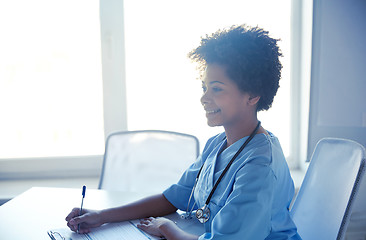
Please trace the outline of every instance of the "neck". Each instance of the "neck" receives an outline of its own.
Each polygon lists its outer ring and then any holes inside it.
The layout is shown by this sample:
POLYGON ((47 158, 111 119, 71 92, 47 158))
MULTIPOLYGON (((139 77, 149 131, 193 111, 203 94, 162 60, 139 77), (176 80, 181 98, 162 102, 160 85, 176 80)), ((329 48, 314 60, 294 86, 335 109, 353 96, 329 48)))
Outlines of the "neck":
POLYGON ((254 118, 241 123, 239 126, 224 126, 227 140, 227 146, 229 146, 236 142, 237 141, 245 137, 250 135, 254 130, 256 127, 258 123, 258 119, 256 117, 254 118))

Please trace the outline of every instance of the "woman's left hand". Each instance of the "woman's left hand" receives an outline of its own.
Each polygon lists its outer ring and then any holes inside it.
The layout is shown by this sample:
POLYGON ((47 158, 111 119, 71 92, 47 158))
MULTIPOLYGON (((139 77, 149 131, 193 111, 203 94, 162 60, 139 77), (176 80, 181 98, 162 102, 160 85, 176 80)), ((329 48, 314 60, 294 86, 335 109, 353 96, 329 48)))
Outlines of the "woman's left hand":
POLYGON ((174 222, 166 218, 162 217, 154 218, 155 217, 150 217, 141 220, 137 227, 150 234, 153 235, 160 237, 164 237, 164 236, 161 231, 163 226, 168 229, 171 225, 172 227, 176 224, 174 222))

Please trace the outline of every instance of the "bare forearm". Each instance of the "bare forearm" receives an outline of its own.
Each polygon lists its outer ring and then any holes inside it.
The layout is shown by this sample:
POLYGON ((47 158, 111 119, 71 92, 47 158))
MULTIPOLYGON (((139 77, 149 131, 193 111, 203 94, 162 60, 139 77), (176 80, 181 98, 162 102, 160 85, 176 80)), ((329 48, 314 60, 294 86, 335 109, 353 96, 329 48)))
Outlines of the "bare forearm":
POLYGON ((114 208, 106 209, 101 211, 101 218, 104 223, 111 222, 118 222, 127 220, 143 218, 153 216, 163 216, 174 212, 177 210, 162 194, 158 194, 150 197, 145 198, 135 202, 122 206, 114 208))

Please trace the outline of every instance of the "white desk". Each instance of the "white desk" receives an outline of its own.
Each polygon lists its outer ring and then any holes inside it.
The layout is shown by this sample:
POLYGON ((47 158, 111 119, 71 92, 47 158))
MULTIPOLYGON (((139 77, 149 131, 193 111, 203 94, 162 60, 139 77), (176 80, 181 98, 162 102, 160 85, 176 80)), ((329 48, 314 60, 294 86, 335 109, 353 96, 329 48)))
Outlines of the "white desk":
MULTIPOLYGON (((49 188, 32 188, 1 206, 0 207, 0 240, 50 240, 47 234, 47 230, 66 227, 65 217, 70 212, 73 207, 80 207, 81 199, 81 189, 49 188)), ((84 208, 100 209, 117 206, 143 198, 146 194, 126 192, 115 192, 91 189, 87 189, 84 201, 84 208)), ((350 226, 346 239, 363 239, 358 236, 364 236, 365 219, 361 220, 355 219, 353 225, 351 220, 350 226)))
MULTIPOLYGON (((16 197, 0 207, 0 240, 51 240, 47 234, 47 230, 66 227, 65 217, 70 212, 73 207, 80 207, 82 197, 80 189, 48 188, 31 188, 31 189, 16 197)), ((84 201, 84 208, 100 209, 108 207, 118 206, 144 197, 144 195, 136 193, 114 192, 99 190, 87 189, 84 201)))

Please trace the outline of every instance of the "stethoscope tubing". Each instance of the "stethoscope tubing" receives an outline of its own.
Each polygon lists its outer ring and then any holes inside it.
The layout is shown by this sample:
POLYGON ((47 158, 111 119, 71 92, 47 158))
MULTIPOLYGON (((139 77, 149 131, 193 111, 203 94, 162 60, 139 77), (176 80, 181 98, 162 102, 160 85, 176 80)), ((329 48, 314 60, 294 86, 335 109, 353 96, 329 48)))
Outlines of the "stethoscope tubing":
MULTIPOLYGON (((207 208, 210 201, 216 189, 224 176, 231 166, 234 161, 237 157, 243 150, 254 137, 256 134, 260 126, 261 122, 259 120, 258 123, 256 127, 253 131, 248 138, 235 154, 227 165, 224 170, 219 177, 209 195, 205 202, 205 206, 200 210, 203 211, 207 208)), ((195 205, 196 205, 196 201, 190 210, 189 212, 189 207, 190 203, 192 197, 198 181, 201 172, 204 166, 204 163, 203 163, 196 177, 195 182, 190 195, 187 208, 188 216, 189 217, 190 217, 195 205)), ((220 155, 224 149, 223 148, 218 155, 220 155)))

